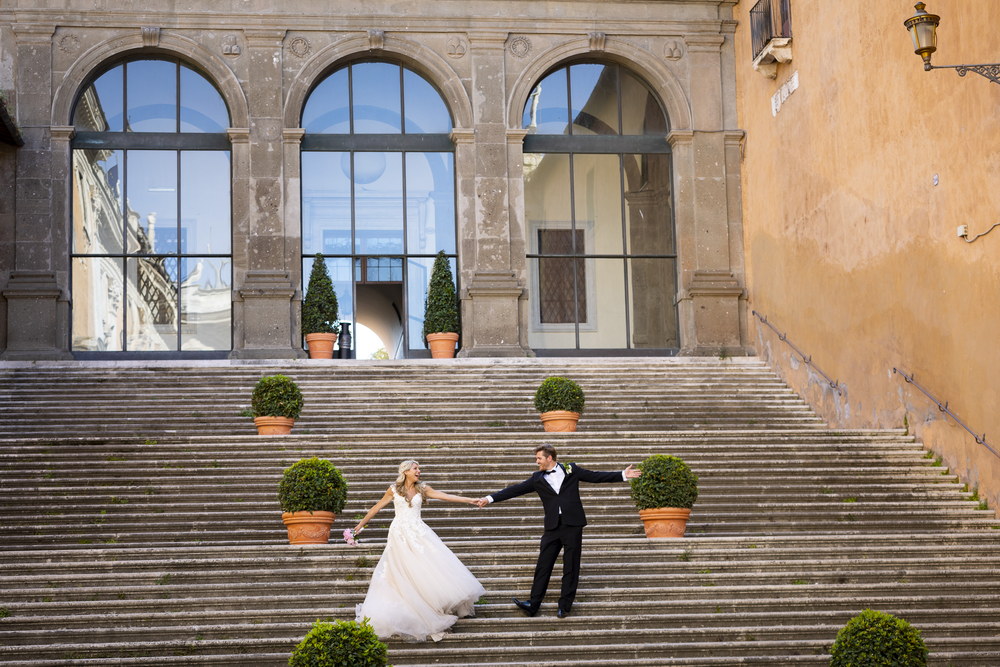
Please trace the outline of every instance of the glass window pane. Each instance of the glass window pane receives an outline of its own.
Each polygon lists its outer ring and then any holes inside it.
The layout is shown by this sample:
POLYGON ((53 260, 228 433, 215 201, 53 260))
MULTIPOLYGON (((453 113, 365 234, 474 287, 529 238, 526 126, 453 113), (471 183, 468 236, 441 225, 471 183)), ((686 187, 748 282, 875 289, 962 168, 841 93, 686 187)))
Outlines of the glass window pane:
POLYGON ((126 349, 132 351, 168 351, 177 349, 177 325, 178 321, 177 304, 177 258, 160 258, 138 257, 127 259, 127 273, 126 314, 127 338, 126 349))
POLYGON ((614 135, 619 133, 618 100, 618 67, 613 65, 583 64, 570 66, 571 112, 573 123, 572 133, 576 135, 614 135))
POLYGON ((434 87, 419 75, 412 71, 404 68, 403 74, 405 121, 405 133, 447 133, 451 131, 452 125, 450 115, 442 97, 434 87))
POLYGON ((127 130, 137 132, 177 132, 177 97, 176 82, 178 65, 172 62, 156 60, 139 60, 126 63, 127 103, 127 130))
POLYGON ((318 252, 328 255, 348 254, 352 253, 350 154, 337 152, 305 152, 301 154, 302 166, 302 235, 303 253, 311 256, 318 252))
POLYGON ((88 258, 74 258, 72 265, 72 314, 73 338, 72 349, 84 351, 121 351, 123 339, 124 279, 122 258, 88 258))
POLYGON ((181 350, 231 350, 231 305, 232 301, 231 286, 231 263, 228 258, 186 257, 180 260, 182 282, 180 283, 181 301, 181 350))
POLYGON ((85 150, 75 149, 73 153, 73 240, 74 252, 92 254, 121 253, 123 245, 122 196, 123 150, 85 150))
POLYGON ((620 160, 618 155, 575 154, 573 158, 575 217, 577 228, 593 229, 593 242, 586 252, 593 254, 622 254, 623 248, 620 160))
POLYGON ((660 135, 665 137, 668 132, 667 119, 656 98, 645 84, 629 72, 622 72, 622 102, 623 126, 622 133, 628 135, 660 135))
POLYGON ((225 132, 229 125, 229 115, 223 98, 211 83, 201 75, 182 65, 180 71, 181 90, 180 99, 180 132, 225 132))
MULTIPOLYGON (((562 154, 524 154, 524 180, 525 222, 529 229, 553 227, 568 227, 571 221, 569 168, 570 156, 562 154)), ((539 253, 536 235, 532 234, 529 240, 529 253, 539 253)))
POLYGON ((79 99, 74 114, 74 124, 77 129, 83 131, 102 131, 119 132, 123 131, 123 109, 124 70, 123 66, 118 66, 99 76, 79 99))
MULTIPOLYGON (((554 324, 572 324, 585 319, 587 311, 586 292, 577 284, 577 280, 585 274, 584 260, 579 258, 544 257, 537 260, 537 294, 538 322, 543 325, 554 324)), ((552 255, 569 254, 574 246, 583 247, 583 231, 566 228, 538 230, 537 236, 541 252, 552 255)))
POLYGON ((354 153, 356 174, 372 175, 380 171, 378 176, 368 182, 361 182, 356 175, 355 200, 355 252, 368 255, 403 254, 403 197, 402 153, 354 153))
POLYGON ((407 251, 412 254, 433 254, 442 249, 448 254, 456 253, 456 241, 454 153, 406 153, 407 251))
MULTIPOLYGON (((325 257, 324 258, 338 302, 338 311, 339 321, 352 322, 354 317, 353 298, 353 283, 351 271, 352 260, 348 257, 325 257)), ((305 282, 304 289, 308 287, 308 278, 311 272, 313 257, 303 257, 303 274, 305 282)))
POLYGON ((228 151, 183 151, 181 155, 181 253, 188 254, 204 253, 229 254, 231 245, 230 232, 231 211, 230 182, 230 155, 228 151))
MULTIPOLYGON (((407 339, 409 348, 419 350, 426 348, 426 342, 423 336, 423 327, 426 298, 435 257, 425 258, 408 258, 406 279, 407 291, 407 320, 408 326, 407 339)), ((456 261, 455 257, 450 257, 449 262, 453 277, 457 280, 458 276, 456 261)))
POLYGON ((528 129, 538 134, 567 134, 569 122, 567 79, 567 71, 565 67, 545 77, 533 90, 526 103, 523 115, 523 128, 528 129))
POLYGON ((177 151, 138 151, 126 151, 126 195, 128 223, 128 253, 176 253, 178 249, 177 214, 177 151))
POLYGON ((623 155, 625 186, 625 202, 626 232, 629 251, 633 254, 673 254, 675 250, 671 192, 670 157, 664 153, 644 155, 623 155))
POLYGON ((306 132, 313 133, 350 133, 349 97, 348 90, 348 69, 344 68, 329 75, 312 91, 305 105, 301 123, 306 132))
POLYGON ((362 63, 351 66, 352 74, 354 133, 399 133, 402 127, 401 118, 400 65, 388 63, 362 63))
MULTIPOLYGON (((547 284, 555 284, 555 293, 551 301, 567 300, 572 305, 574 290, 572 286, 573 259, 530 258, 527 260, 530 280, 531 321, 528 334, 528 342, 531 347, 541 349, 576 349, 576 325, 572 322, 541 322, 542 312, 541 306, 542 298, 540 279, 541 274, 545 274, 547 284), (552 282, 552 277, 560 270, 565 278, 552 282), (544 266, 551 261, 562 262, 561 266, 554 265, 544 266)), ((547 319, 555 319, 549 307, 547 319)))
MULTIPOLYGON (((583 276, 577 275, 578 289, 586 291, 587 310, 586 319, 580 323, 580 349, 621 349, 627 346, 626 298, 625 289, 625 261, 621 259, 586 259, 583 276)), ((666 300, 672 300, 672 291, 666 299, 661 293, 661 303, 666 300)))
POLYGON ((677 291, 676 259, 635 258, 630 260, 629 273, 629 285, 631 329, 631 346, 635 348, 679 348, 677 308, 665 306, 677 291))

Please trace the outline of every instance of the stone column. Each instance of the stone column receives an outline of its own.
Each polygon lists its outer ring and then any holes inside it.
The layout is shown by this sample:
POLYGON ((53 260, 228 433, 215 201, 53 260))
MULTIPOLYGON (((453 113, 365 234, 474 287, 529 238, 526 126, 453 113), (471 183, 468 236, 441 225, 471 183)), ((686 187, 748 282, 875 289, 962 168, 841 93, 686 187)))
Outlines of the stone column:
POLYGON ((510 222, 510 183, 512 166, 508 162, 507 129, 502 100, 506 98, 504 54, 507 33, 490 32, 470 35, 470 46, 475 125, 474 130, 475 143, 467 147, 468 140, 459 139, 456 158, 458 173, 472 175, 471 184, 464 177, 459 188, 459 196, 474 197, 475 205, 468 210, 475 215, 472 220, 459 218, 463 260, 462 273, 466 286, 463 292, 463 332, 461 356, 477 357, 525 356, 528 352, 522 340, 524 336, 521 300, 524 290, 512 260, 512 238, 510 222))
POLYGON ((739 225, 738 208, 732 209, 729 167, 738 168, 730 163, 729 141, 724 126, 722 64, 721 49, 726 39, 719 33, 687 36, 691 65, 691 107, 693 111, 692 131, 672 131, 667 138, 673 149, 679 254, 681 261, 680 317, 681 317, 681 354, 707 355, 721 353, 744 354, 744 330, 740 316, 744 294, 742 269, 732 262, 733 243, 730 221, 732 215, 739 225))
POLYGON ((24 142, 16 157, 14 233, 14 266, 2 291, 7 303, 7 346, 0 358, 7 360, 26 359, 69 359, 68 242, 67 192, 69 159, 68 153, 72 127, 50 128, 53 25, 14 24, 13 29, 17 41, 16 80, 19 84, 16 102, 17 117, 24 142))
POLYGON ((285 30, 246 30, 249 65, 247 86, 250 118, 248 142, 234 143, 234 259, 236 282, 234 297, 237 301, 233 357, 246 358, 290 358, 302 356, 301 345, 296 341, 294 307, 298 303, 295 276, 299 272, 291 270, 289 243, 283 212, 282 170, 284 163, 282 136, 282 46, 285 30), (236 174, 237 167, 246 171, 236 174))

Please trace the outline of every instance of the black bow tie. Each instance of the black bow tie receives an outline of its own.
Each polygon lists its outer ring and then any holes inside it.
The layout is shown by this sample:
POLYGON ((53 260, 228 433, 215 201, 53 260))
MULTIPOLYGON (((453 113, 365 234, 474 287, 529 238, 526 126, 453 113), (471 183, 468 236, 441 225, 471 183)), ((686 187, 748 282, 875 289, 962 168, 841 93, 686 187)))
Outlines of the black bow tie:
POLYGON ((550 470, 544 472, 545 475, 553 474, 554 473, 558 470, 558 466, 550 470))

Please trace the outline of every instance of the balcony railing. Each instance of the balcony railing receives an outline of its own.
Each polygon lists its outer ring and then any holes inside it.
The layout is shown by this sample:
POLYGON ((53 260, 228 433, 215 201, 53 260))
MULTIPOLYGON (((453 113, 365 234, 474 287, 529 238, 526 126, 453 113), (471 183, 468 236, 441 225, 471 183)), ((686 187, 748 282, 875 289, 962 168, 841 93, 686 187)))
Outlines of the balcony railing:
POLYGON ((755 61, 770 42, 777 38, 791 38, 790 0, 759 0, 750 11, 751 34, 753 55, 755 61))

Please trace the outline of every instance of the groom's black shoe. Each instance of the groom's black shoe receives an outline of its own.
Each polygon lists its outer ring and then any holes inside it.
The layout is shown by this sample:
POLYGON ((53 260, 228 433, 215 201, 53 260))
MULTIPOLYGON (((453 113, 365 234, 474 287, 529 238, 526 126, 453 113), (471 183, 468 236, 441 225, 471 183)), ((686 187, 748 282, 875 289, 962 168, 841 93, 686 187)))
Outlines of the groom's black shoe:
POLYGON ((564 609, 560 608, 557 613, 557 617, 561 619, 564 618, 568 617, 570 615, 570 611, 568 609, 564 609))
POLYGON ((537 608, 533 608, 529 602, 521 601, 516 598, 512 598, 513 603, 529 617, 537 615, 537 608))

